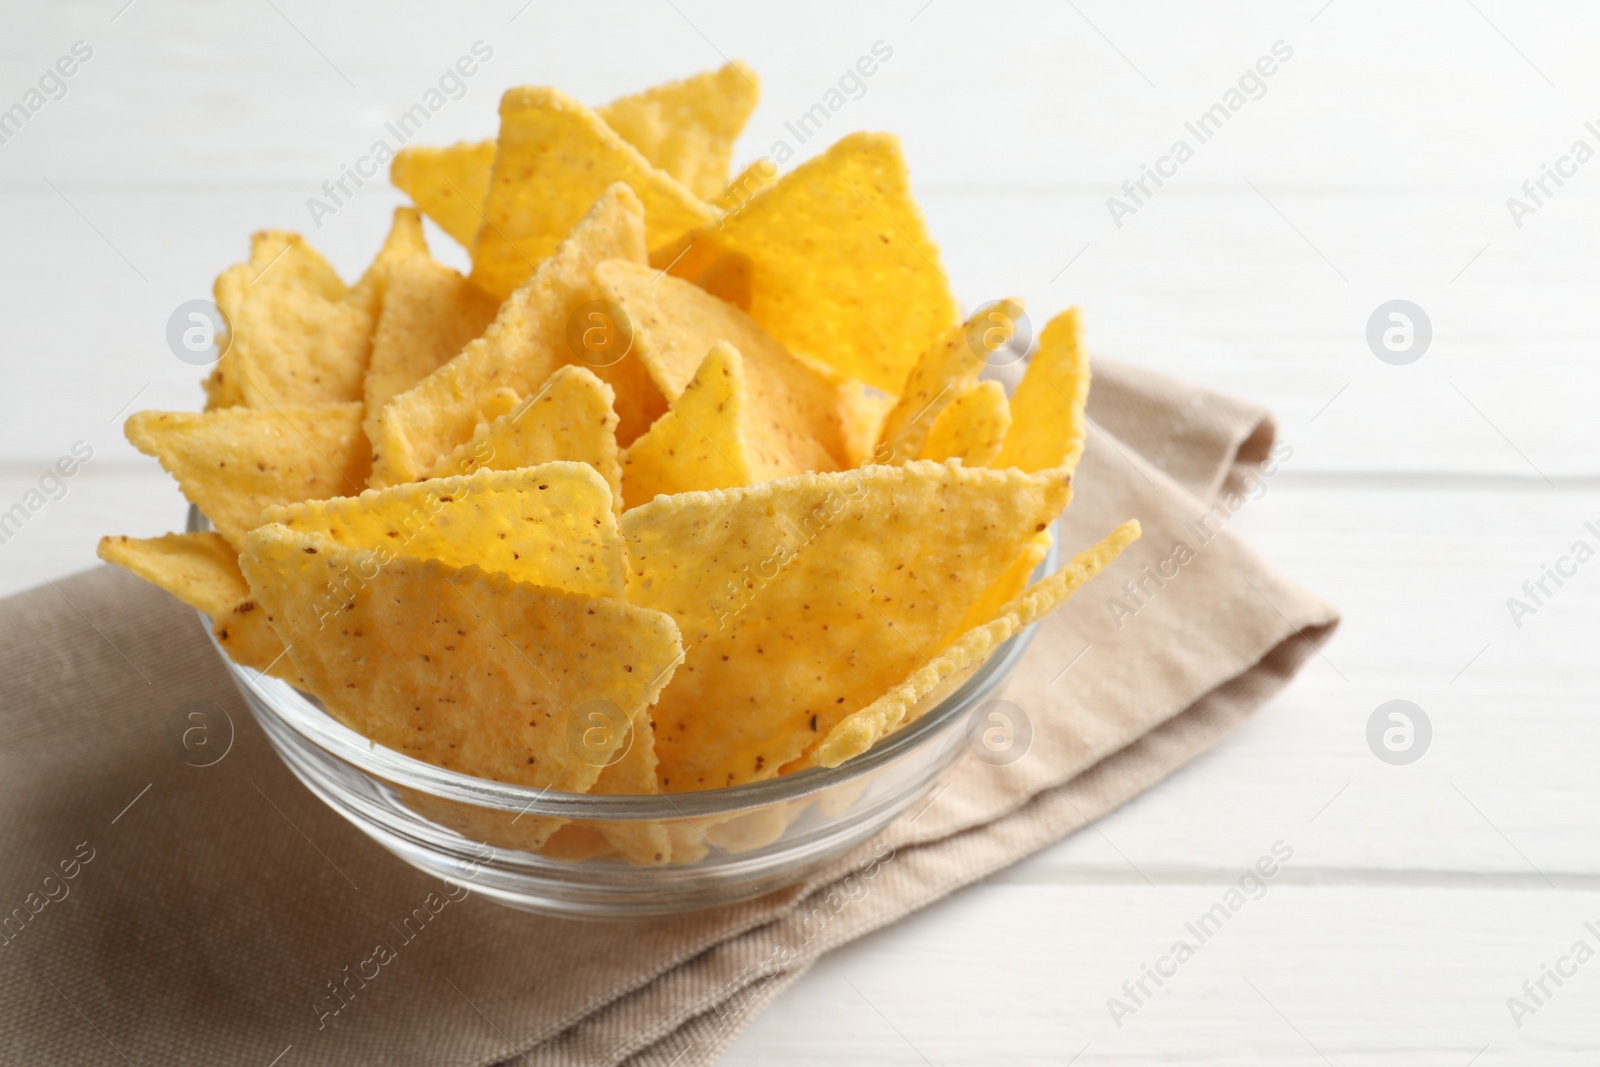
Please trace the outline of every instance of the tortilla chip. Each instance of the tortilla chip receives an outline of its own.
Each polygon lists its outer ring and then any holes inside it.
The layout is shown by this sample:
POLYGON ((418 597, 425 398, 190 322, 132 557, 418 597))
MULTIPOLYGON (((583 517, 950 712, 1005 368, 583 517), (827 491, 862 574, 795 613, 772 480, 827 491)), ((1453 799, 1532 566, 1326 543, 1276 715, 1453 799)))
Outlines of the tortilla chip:
POLYGON ((221 535, 213 532, 198 533, 171 533, 153 538, 143 539, 117 535, 102 537, 96 552, 102 560, 122 567, 146 581, 158 586, 210 618, 223 613, 250 595, 248 586, 238 568, 237 553, 221 535))
POLYGON ((760 98, 758 77, 744 63, 732 61, 716 71, 702 73, 683 80, 666 83, 617 100, 596 110, 600 118, 655 167, 669 174, 700 199, 709 199, 721 192, 727 183, 733 146, 760 98))
POLYGON ((176 478, 184 495, 236 549, 242 549, 245 533, 257 525, 264 507, 360 492, 370 469, 370 449, 361 429, 361 403, 269 406, 265 408, 233 407, 203 413, 143 411, 129 417, 124 428, 127 438, 143 453, 157 457, 165 469, 176 478))
POLYGON ((795 812, 787 805, 772 805, 750 810, 731 816, 695 821, 705 830, 707 843, 728 854, 733 855, 754 851, 771 844, 782 836, 795 812))
POLYGON ((1026 588, 1039 565, 1045 560, 1054 544, 1054 531, 1053 526, 1037 534, 992 586, 970 606, 966 614, 949 636, 952 640, 974 628, 993 620, 1008 606, 1011 600, 1026 588))
POLYGON ((727 213, 739 211, 759 193, 777 181, 778 169, 771 159, 762 158, 753 162, 736 176, 728 181, 722 189, 707 199, 716 210, 727 213))
POLYGON ((560 827, 538 850, 544 856, 566 862, 580 862, 613 854, 616 850, 602 832, 599 824, 594 822, 568 822, 560 827))
POLYGON ((391 228, 377 255, 345 297, 345 302, 358 306, 367 313, 371 322, 375 324, 379 316, 390 278, 397 267, 417 257, 427 257, 429 252, 418 212, 411 208, 401 207, 394 210, 391 228))
POLYGON ((215 280, 214 300, 231 325, 222 356, 205 383, 208 410, 241 405, 359 401, 369 349, 372 324, 367 289, 357 293, 347 289, 330 267, 298 234, 265 230, 253 236, 251 262, 233 265, 215 280))
POLYGON ((1085 409, 1090 385, 1089 357, 1082 336, 1081 314, 1073 307, 1052 319, 1041 333, 1039 347, 1009 402, 1012 422, 1000 454, 993 465, 1033 471, 1062 467, 1070 476, 1081 457, 1086 439, 1085 409))
POLYGON ((907 171, 898 139, 888 134, 857 133, 846 136, 820 156, 801 165, 737 210, 699 229, 693 242, 696 251, 675 264, 670 271, 740 304, 785 347, 897 396, 923 347, 956 321, 956 304, 919 208, 911 198, 907 171))
POLYGON ((394 397, 380 413, 373 482, 377 487, 417 479, 473 436, 478 428, 505 413, 500 390, 508 389, 518 396, 530 395, 571 358, 565 342, 571 310, 595 298, 594 267, 604 260, 621 259, 643 262, 645 254, 642 206, 628 187, 618 184, 607 189, 540 270, 502 305, 492 325, 460 353, 410 389, 394 397))
POLYGON ((637 724, 669 678, 680 652, 677 629, 670 617, 609 598, 594 598, 514 581, 504 575, 342 546, 322 535, 271 525, 253 531, 240 563, 252 589, 288 645, 296 669, 333 717, 381 745, 458 772, 524 786, 582 793, 592 787, 602 767, 579 754, 568 738, 581 707, 593 701, 608 701, 637 724), (349 590, 348 607, 324 622, 309 606, 332 599, 349 590), (350 575, 371 576, 350 588, 350 575))
POLYGON ((281 679, 304 689, 304 682, 297 674, 282 641, 272 628, 265 612, 252 596, 241 601, 231 609, 213 618, 213 635, 229 657, 238 664, 281 679))
POLYGON ((622 502, 621 462, 616 439, 617 417, 613 409, 613 390, 586 368, 570 365, 557 370, 535 394, 479 429, 472 439, 440 462, 430 477, 472 473, 480 469, 509 470, 560 460, 586 463, 595 468, 609 485, 619 514, 622 502))
POLYGON ((470 250, 483 218, 482 208, 487 195, 496 149, 495 139, 476 142, 461 142, 447 147, 407 146, 396 153, 390 167, 390 181, 410 196, 419 209, 459 243, 470 250))
MULTIPOLYGON (((688 232, 676 240, 652 249, 651 262, 661 270, 671 270, 682 277, 692 279, 703 289, 741 308, 747 308, 750 303, 750 275, 748 262, 741 256, 728 255, 719 247, 705 241, 703 231, 696 229, 688 232)), ((777 166, 767 157, 752 163, 709 200, 710 205, 725 216, 743 209, 763 190, 775 183, 778 175, 777 166)))
POLYGON ((622 462, 625 507, 639 506, 659 495, 742 486, 802 472, 768 447, 746 410, 743 362, 738 351, 723 342, 713 346, 695 375, 666 414, 629 447, 622 462))
POLYGON ((634 263, 604 262, 595 272, 599 288, 633 324, 633 353, 663 397, 672 402, 683 392, 713 345, 725 341, 743 356, 750 426, 768 439, 770 450, 782 457, 781 465, 792 470, 833 470, 846 465, 850 458, 843 427, 847 384, 842 379, 789 353, 742 311, 691 284, 634 263))
MULTIPOLYGON (((734 62, 717 71, 657 86, 598 109, 599 117, 659 169, 664 170, 700 196, 710 199, 731 189, 743 189, 745 196, 756 191, 750 169, 724 188, 733 144, 753 109, 759 92, 755 75, 744 64, 734 62)), ((406 147, 397 152, 389 170, 392 183, 410 195, 420 210, 469 250, 482 221, 497 144, 493 139, 441 147, 406 147)), ((764 161, 752 166, 773 172, 772 164, 764 161)))
POLYGON ((534 273, 536 265, 551 255, 594 202, 616 181, 630 186, 645 206, 646 235, 651 246, 666 243, 709 219, 712 209, 669 175, 652 166, 638 150, 618 136, 594 112, 554 89, 525 87, 509 90, 500 101, 501 126, 483 222, 473 243, 473 282, 503 299, 534 273))
POLYGON ((858 382, 851 381, 846 384, 842 412, 845 447, 849 461, 848 466, 859 466, 869 462, 886 462, 889 458, 888 453, 878 453, 876 444, 888 413, 895 404, 895 398, 858 382))
POLYGON ((609 487, 594 469, 583 463, 556 462, 510 471, 483 470, 473 475, 433 479, 350 496, 266 509, 262 520, 298 531, 313 531, 345 547, 370 549, 385 557, 402 556, 439 560, 455 568, 475 565, 518 581, 599 597, 622 597, 625 567, 609 487))
POLYGON ((216 532, 168 534, 146 540, 116 535, 102 538, 97 551, 101 559, 119 565, 170 593, 211 619, 217 639, 235 662, 293 680, 288 674, 289 663, 283 657, 284 647, 267 622, 264 611, 260 610, 238 565, 238 552, 216 532))
POLYGON ((985 323, 981 318, 975 317, 962 324, 951 327, 923 350, 905 380, 903 391, 886 418, 879 441, 880 449, 893 458, 891 462, 905 462, 922 456, 924 442, 942 412, 968 384, 975 381, 983 367, 986 350, 981 346, 985 323))
POLYGON ((1005 472, 917 461, 903 466, 876 465, 838 473, 802 475, 756 486, 662 498, 623 514, 622 526, 630 563, 628 600, 677 618, 687 646, 685 664, 653 712, 661 788, 670 792, 712 788, 768 778, 818 740, 844 715, 865 705, 934 656, 972 603, 1002 575, 1034 536, 1049 524, 1067 501, 1068 485, 1058 474, 1005 472))
POLYGON ((816 764, 833 768, 865 751, 904 722, 912 720, 937 702, 928 698, 946 692, 950 679, 982 662, 1005 640, 1065 602, 1074 592, 1103 569, 1140 535, 1139 523, 1130 520, 1097 545, 1077 556, 1067 567, 1042 580, 1014 599, 1000 617, 967 633, 932 660, 917 667, 903 681, 831 728, 812 756, 816 764))
POLYGON ((498 311, 498 303, 458 273, 424 254, 411 256, 392 266, 373 337, 369 365, 363 385, 366 408, 364 427, 370 438, 376 436, 381 409, 393 397, 407 390, 462 351, 468 342, 482 335, 498 311))
POLYGON ((986 380, 965 385, 940 413, 923 442, 919 458, 941 461, 958 457, 967 466, 992 466, 1001 451, 1012 419, 1004 389, 999 381, 986 380))
MULTIPOLYGON (((657 762, 654 749, 653 725, 647 713, 638 718, 624 754, 618 759, 604 767, 589 793, 597 795, 652 795, 660 792, 657 782, 657 762)), ((635 865, 654 866, 672 862, 671 837, 665 824, 659 822, 611 820, 597 823, 600 835, 635 865)))

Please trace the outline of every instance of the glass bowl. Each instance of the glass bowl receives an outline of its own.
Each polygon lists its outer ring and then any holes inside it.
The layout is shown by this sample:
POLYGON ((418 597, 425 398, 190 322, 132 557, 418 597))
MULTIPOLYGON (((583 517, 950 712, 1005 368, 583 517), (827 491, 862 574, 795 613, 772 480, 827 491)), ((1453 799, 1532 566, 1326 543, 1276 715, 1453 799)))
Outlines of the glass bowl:
MULTIPOLYGON (((218 653, 271 744, 298 779, 329 806, 397 856, 432 875, 461 884, 512 907, 570 918, 617 920, 683 911, 743 901, 793 884, 865 842, 929 791, 965 750, 973 715, 1012 670, 1034 635, 1032 625, 1002 644, 989 659, 930 698, 931 708, 863 754, 835 768, 812 767, 760 782, 696 792, 640 796, 609 796, 555 792, 483 779, 438 767, 376 744, 326 714, 319 702, 279 679, 236 664, 218 647, 218 653)), ((1054 547, 1035 573, 1035 580, 1054 571, 1059 555, 1054 547)), ((189 530, 209 529, 203 517, 191 509, 189 530)))

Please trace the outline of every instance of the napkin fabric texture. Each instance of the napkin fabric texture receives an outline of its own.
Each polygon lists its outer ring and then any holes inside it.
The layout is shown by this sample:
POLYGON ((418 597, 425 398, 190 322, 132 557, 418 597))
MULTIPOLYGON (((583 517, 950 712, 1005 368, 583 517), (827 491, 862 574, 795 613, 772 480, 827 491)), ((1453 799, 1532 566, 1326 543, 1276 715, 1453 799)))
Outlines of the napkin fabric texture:
POLYGON ((878 838, 800 885, 742 905, 625 925, 574 922, 521 913, 427 877, 386 852, 308 793, 271 751, 190 609, 118 569, 101 567, 0 602, 0 1064, 473 1065, 693 1065, 710 1063, 752 1017, 819 957, 1079 830, 1203 753, 1270 698, 1333 631, 1336 611, 1279 573, 1228 530, 1228 518, 1276 472, 1272 421, 1262 409, 1128 365, 1100 364, 1093 392, 1090 440, 1060 532, 1064 560, 1132 517, 1143 522, 1144 538, 1040 628, 1028 653, 996 696, 1022 707, 1033 731, 1025 756, 1003 767, 969 758, 878 838))

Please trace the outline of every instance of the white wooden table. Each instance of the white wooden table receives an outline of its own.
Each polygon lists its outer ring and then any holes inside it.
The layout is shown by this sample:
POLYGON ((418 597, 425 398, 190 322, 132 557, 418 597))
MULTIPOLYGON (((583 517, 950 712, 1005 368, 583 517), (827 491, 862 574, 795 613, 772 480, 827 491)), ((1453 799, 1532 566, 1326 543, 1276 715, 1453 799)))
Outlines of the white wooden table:
POLYGON ((762 72, 765 97, 739 155, 756 158, 879 40, 894 54, 800 154, 857 128, 897 130, 958 293, 967 304, 1016 292, 1040 315, 1081 303, 1095 348, 1269 402, 1295 455, 1234 527, 1346 612, 1345 628, 1290 689, 1214 753, 1086 833, 824 961, 740 1036, 726 1063, 1075 1063, 1592 1064, 1600 1060, 1600 960, 1588 960, 1517 1024, 1506 1002, 1583 940, 1600 952, 1600 721, 1595 714, 1600 561, 1586 562, 1517 627, 1505 602, 1600 527, 1600 349, 1593 334, 1600 163, 1560 164, 1600 110, 1600 13, 1591 4, 1458 0, 1396 5, 1356 0, 1213 4, 814 3, 790 8, 682 0, 622 4, 326 5, 300 0, 114 0, 38 5, 6 0, 0 42, 0 109, 11 105, 81 39, 93 54, 0 151, 0 360, 0 511, 22 498, 55 459, 85 441, 94 458, 0 550, 0 593, 89 566, 99 533, 156 534, 180 521, 177 490, 119 436, 131 407, 196 408, 200 373, 168 352, 164 324, 266 225, 304 229, 348 277, 377 245, 398 195, 376 181, 314 232, 305 203, 479 39, 494 56, 424 130, 430 143, 486 135, 504 86, 553 83, 592 103, 741 56, 762 72), (1119 1027, 1107 1005, 1280 839, 1295 852, 1272 886, 1119 1027), (1379 703, 1400 697, 1426 709, 1434 738, 1421 761, 1391 767, 1368 750, 1365 724, 1379 703), (1432 346, 1409 366, 1380 362, 1365 340, 1368 315, 1392 298, 1416 302, 1432 321, 1432 346), (1185 130, 1281 40, 1293 53, 1204 145, 1185 130), (1197 150, 1118 227, 1106 202, 1183 137, 1197 150), (1534 204, 1521 189, 1545 164, 1573 172, 1534 204), (1505 201, 1515 194, 1537 209, 1516 223, 1505 201))

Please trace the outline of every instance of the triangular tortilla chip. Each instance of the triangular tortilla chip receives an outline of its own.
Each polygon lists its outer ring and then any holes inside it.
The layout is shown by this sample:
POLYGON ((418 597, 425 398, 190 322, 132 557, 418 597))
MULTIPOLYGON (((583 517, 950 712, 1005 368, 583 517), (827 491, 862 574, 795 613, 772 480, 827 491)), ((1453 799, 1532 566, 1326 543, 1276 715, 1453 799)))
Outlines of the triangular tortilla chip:
POLYGON ((693 377, 666 414, 628 448, 623 458, 623 487, 625 507, 634 507, 651 501, 656 495, 737 487, 803 472, 761 439, 760 428, 752 425, 746 402, 743 361, 737 349, 720 342, 713 346, 693 377))
POLYGON ((1011 600, 1026 588, 1038 566, 1045 560, 1054 544, 1054 528, 1050 527, 1036 535, 994 584, 971 605, 962 620, 952 631, 953 636, 964 634, 975 627, 993 620, 1005 609, 1011 600))
MULTIPOLYGON (((741 308, 748 308, 750 301, 748 262, 739 256, 726 255, 721 249, 706 242, 704 232, 698 229, 689 231, 677 239, 652 249, 651 262, 663 270, 670 268, 685 278, 692 278, 700 287, 741 308)), ((777 166, 766 157, 750 164, 707 202, 725 216, 743 209, 762 191, 776 182, 778 174, 777 166)))
POLYGON ((471 440, 443 459, 429 477, 471 473, 480 469, 509 470, 560 460, 586 463, 595 468, 611 488, 617 512, 622 506, 621 461, 616 439, 617 417, 613 409, 613 389, 584 367, 570 365, 557 370, 535 394, 515 405, 510 411, 481 427, 471 440))
MULTIPOLYGON (((757 79, 745 64, 734 62, 716 71, 664 84, 618 100, 597 110, 601 118, 652 163, 704 198, 715 200, 722 211, 752 194, 776 172, 770 161, 759 161, 738 178, 725 184, 733 142, 746 122, 758 95, 757 79)), ((391 163, 390 181, 409 195, 421 211, 469 250, 482 221, 497 144, 493 138, 441 147, 418 146, 402 148, 391 163)))
POLYGON ((693 248, 669 270, 743 306, 784 346, 897 396, 922 348, 956 321, 956 304, 919 208, 911 198, 908 175, 897 137, 860 133, 846 136, 820 156, 802 164, 739 209, 701 228, 692 238, 693 248))
POLYGON ((727 183, 733 146, 758 102, 760 85, 754 72, 742 62, 733 61, 716 70, 660 85, 617 100, 596 110, 601 119, 656 167, 669 174, 700 199, 709 199, 721 192, 727 183))
POLYGON ((232 608, 241 600, 249 597, 249 589, 237 564, 238 552, 216 532, 170 534, 146 539, 118 536, 101 537, 97 550, 98 558, 124 568, 141 578, 165 590, 208 617, 213 617, 232 608))
POLYGON ((695 374, 712 345, 726 341, 743 356, 751 427, 769 441, 768 450, 783 455, 782 466, 792 470, 829 470, 845 466, 850 460, 843 424, 848 384, 836 375, 790 354, 744 312, 688 283, 635 263, 603 263, 595 273, 601 291, 619 306, 633 329, 633 350, 622 362, 634 360, 644 366, 656 388, 669 401, 676 399, 695 374))
POLYGON ((346 290, 328 265, 296 235, 271 230, 254 236, 251 263, 232 266, 217 279, 214 299, 231 324, 223 353, 207 382, 208 410, 237 405, 260 406, 289 403, 325 403, 361 400, 371 347, 372 334, 390 270, 396 262, 427 251, 418 215, 411 208, 396 209, 392 228, 380 252, 355 286, 346 290))
POLYGON ((1120 552, 1140 536, 1139 523, 1130 520, 1092 548, 1078 555, 1068 566, 1031 587, 1012 601, 1000 617, 967 633, 933 659, 917 667, 904 680, 831 728, 813 754, 814 763, 832 768, 861 753, 902 724, 931 708, 1008 638, 1065 602, 1074 592, 1118 557, 1120 552))
POLYGON ((1082 334, 1081 316, 1078 308, 1071 308, 1052 319, 1041 332, 1039 346, 1010 401, 1011 424, 995 467, 1016 467, 1028 471, 1062 468, 1070 475, 1081 457, 1086 440, 1086 406, 1090 384, 1089 358, 1082 334))
POLYGON ((870 462, 888 462, 891 457, 886 453, 879 453, 876 446, 884 422, 896 399, 860 382, 848 381, 845 387, 842 411, 843 434, 848 460, 847 466, 857 466, 870 462))
POLYGON ((258 525, 264 507, 360 492, 370 469, 370 448, 361 429, 361 403, 264 407, 231 407, 204 413, 145 411, 129 416, 124 428, 129 441, 143 453, 157 457, 165 469, 176 478, 184 495, 235 548, 242 548, 245 532, 258 525))
POLYGON ((630 563, 628 600, 672 614, 687 644, 685 663, 653 712, 661 786, 668 792, 713 788, 771 777, 823 736, 844 715, 867 704, 936 655, 970 605, 1002 575, 1034 536, 1048 526, 1068 499, 1066 480, 1051 472, 1029 475, 917 461, 903 466, 876 465, 838 473, 804 475, 741 489, 669 496, 624 513, 622 525, 630 563))
POLYGON ((434 469, 438 461, 472 438, 478 427, 505 413, 502 390, 509 389, 520 397, 533 394, 557 369, 573 360, 567 343, 568 324, 573 312, 595 297, 594 267, 607 259, 644 260, 643 211, 636 195, 620 183, 607 188, 552 256, 500 308, 493 323, 463 351, 407 391, 394 397, 380 414, 373 483, 379 486, 413 480, 434 469))
POLYGON ((374 325, 378 319, 389 281, 396 267, 416 257, 427 257, 429 252, 418 212, 414 208, 401 207, 395 209, 390 230, 377 255, 345 297, 345 301, 364 309, 374 325))
MULTIPOLYGON (((271 524, 253 532, 240 565, 306 684, 333 716, 376 743, 451 770, 519 785, 581 793, 593 786, 607 752, 588 754, 573 737, 582 738, 584 706, 600 700, 637 724, 669 678, 680 651, 677 628, 670 617, 609 598, 595 598, 514 581, 503 575, 343 546, 326 537, 271 524), (353 574, 363 577, 349 593, 348 607, 327 621, 309 607, 343 595, 353 574)), ((619 731, 609 746, 623 744, 628 734, 619 731)))
POLYGON ((101 559, 120 566, 163 589, 210 618, 216 638, 235 662, 294 681, 289 662, 283 657, 284 647, 256 603, 238 564, 238 552, 215 532, 167 534, 147 540, 114 535, 102 538, 97 549, 101 559))
POLYGON ((473 243, 473 281, 495 296, 505 297, 533 273, 540 261, 551 255, 592 204, 615 181, 629 185, 644 204, 646 232, 650 246, 666 243, 709 219, 712 209, 669 175, 652 166, 639 151, 612 131, 592 110, 551 88, 516 88, 502 96, 498 147, 484 211, 485 220, 473 243))
POLYGON ((941 461, 958 457, 968 467, 992 466, 1002 449, 1011 418, 1004 387, 999 381, 987 380, 965 385, 940 413, 923 442, 919 458, 941 461))
POLYGON ((713 208, 724 213, 730 213, 741 209, 763 190, 776 182, 779 173, 776 164, 764 157, 753 162, 737 175, 728 181, 722 189, 707 200, 713 208))
POLYGON ((346 547, 373 549, 382 555, 436 559, 455 567, 474 565, 519 581, 595 596, 622 597, 625 565, 608 486, 593 468, 581 463, 556 462, 510 471, 483 470, 473 475, 441 478, 343 497, 266 509, 263 522, 319 533, 346 547))
MULTIPOLYGON (((879 441, 880 451, 891 457, 888 462, 903 462, 918 458, 945 458, 922 455, 923 447, 929 433, 943 411, 967 385, 977 380, 989 350, 985 347, 986 331, 990 329, 986 312, 980 312, 964 323, 950 328, 921 352, 905 381, 903 391, 885 419, 879 441)), ((1007 301, 1020 307, 1021 302, 1007 301)))
POLYGON ((482 335, 494 318, 499 304, 457 272, 424 254, 410 256, 392 266, 373 337, 370 361, 364 384, 366 411, 364 426, 369 435, 375 437, 381 408, 394 396, 410 388, 462 351, 468 342, 482 335))
MULTIPOLYGON (((578 863, 605 856, 615 855, 616 850, 600 829, 600 824, 592 822, 566 822, 537 849, 541 855, 569 863, 578 863)), ((589 792, 596 791, 593 786, 589 792)))
MULTIPOLYGON (((625 753, 602 770, 589 793, 597 795, 654 795, 660 793, 657 778, 657 761, 654 750, 653 724, 648 714, 643 714, 636 722, 625 753)), ((632 863, 646 866, 663 865, 674 858, 671 837, 667 826, 659 822, 622 820, 595 823, 603 837, 632 863)))
POLYGON ((234 265, 220 274, 210 291, 217 306, 233 329, 226 332, 219 330, 215 343, 222 355, 205 380, 206 411, 241 405, 246 402, 243 367, 252 353, 271 341, 261 338, 252 306, 262 300, 257 291, 277 290, 284 294, 295 294, 312 306, 341 301, 348 290, 333 267, 298 234, 289 234, 283 230, 260 230, 250 237, 250 261, 234 265), (241 325, 245 331, 244 350, 235 350, 234 339, 241 325))
POLYGON ((497 142, 491 139, 477 142, 462 142, 446 147, 415 146, 403 148, 395 154, 390 169, 391 182, 410 196, 420 210, 469 251, 483 217, 482 207, 487 195, 497 142))
POLYGON ((229 657, 236 663, 303 687, 303 680, 297 675, 283 643, 271 626, 265 612, 252 596, 242 600, 231 609, 213 618, 213 635, 229 657))

